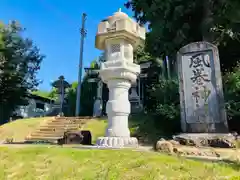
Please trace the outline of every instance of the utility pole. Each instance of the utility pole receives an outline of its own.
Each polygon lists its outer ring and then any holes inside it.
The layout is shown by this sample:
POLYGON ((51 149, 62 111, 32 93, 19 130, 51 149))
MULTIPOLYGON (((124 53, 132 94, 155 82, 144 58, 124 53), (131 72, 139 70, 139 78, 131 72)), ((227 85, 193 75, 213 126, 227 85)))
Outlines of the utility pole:
POLYGON ((62 115, 63 111, 63 107, 64 95, 64 85, 63 81, 64 81, 63 77, 60 77, 59 81, 60 79, 60 91, 61 95, 60 102, 60 113, 58 114, 62 115))
POLYGON ((83 61, 83 51, 84 43, 84 39, 87 33, 86 32, 85 27, 86 15, 87 17, 86 13, 83 13, 82 16, 82 27, 80 31, 81 35, 80 53, 79 64, 78 83, 77 92, 76 103, 76 107, 75 116, 79 116, 80 114, 80 107, 81 91, 81 83, 82 75, 82 71, 83 65, 82 67, 83 61))

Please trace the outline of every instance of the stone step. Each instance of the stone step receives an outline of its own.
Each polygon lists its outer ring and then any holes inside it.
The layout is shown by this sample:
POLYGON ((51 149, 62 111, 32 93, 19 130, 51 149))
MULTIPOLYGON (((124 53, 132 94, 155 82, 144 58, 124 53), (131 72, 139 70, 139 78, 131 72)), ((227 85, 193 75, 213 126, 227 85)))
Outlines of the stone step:
POLYGON ((89 121, 86 119, 52 119, 51 122, 76 122, 85 121, 89 121))
POLYGON ((55 133, 50 134, 52 133, 45 133, 47 134, 43 133, 36 133, 38 132, 31 134, 30 137, 63 137, 63 134, 65 133, 56 133, 54 134, 55 133))
POLYGON ((82 123, 80 124, 85 123, 87 122, 82 120, 78 121, 57 121, 53 120, 55 121, 50 121, 46 124, 77 124, 82 123))
POLYGON ((74 129, 70 129, 72 130, 65 130, 59 131, 61 130, 57 131, 40 131, 38 130, 32 133, 33 134, 64 134, 64 132, 68 131, 72 132, 70 131, 74 132, 72 131, 78 131, 74 129))
POLYGON ((40 127, 40 128, 35 131, 48 132, 57 132, 67 130, 71 130, 69 131, 74 130, 74 131, 79 129, 78 128, 78 127, 64 128, 55 128, 45 127, 47 128, 40 127))
POLYGON ((74 120, 71 120, 67 119, 69 120, 65 119, 54 119, 47 122, 60 123, 76 123, 85 122, 90 121, 85 119, 84 121, 84 119, 74 120))
POLYGON ((68 125, 56 125, 50 124, 52 125, 43 125, 40 127, 38 128, 41 129, 47 129, 45 128, 50 129, 58 129, 71 128, 75 128, 83 126, 81 125, 72 124, 68 125))
POLYGON ((81 129, 79 126, 68 126, 58 127, 55 126, 51 127, 39 127, 39 128, 34 131, 37 132, 35 131, 45 132, 54 132, 69 131, 77 131, 81 129))
POLYGON ((50 127, 54 128, 54 127, 58 128, 65 127, 79 127, 80 125, 80 127, 84 125, 84 123, 82 124, 48 124, 40 126, 41 127, 50 127))
POLYGON ((84 125, 88 120, 92 119, 92 117, 71 117, 56 117, 56 118, 49 121, 45 124, 41 126, 34 132, 28 137, 25 139, 28 141, 42 141, 40 140, 47 141, 55 141, 60 138, 62 138, 65 131, 76 131, 84 125))
POLYGON ((78 122, 49 122, 46 124, 51 125, 62 125, 67 124, 65 125, 78 124, 84 124, 87 122, 85 121, 80 121, 78 122))
POLYGON ((49 142, 54 141, 56 141, 61 138, 63 137, 61 136, 56 137, 58 136, 55 137, 49 137, 35 136, 31 136, 27 138, 24 140, 29 141, 51 141, 49 142))
POLYGON ((32 140, 36 139, 49 140, 57 140, 63 137, 64 136, 55 136, 51 137, 43 136, 31 136, 25 139, 32 139, 32 140))
POLYGON ((52 132, 44 132, 36 131, 31 134, 29 135, 32 136, 51 136, 49 137, 56 136, 63 136, 64 132, 65 131, 54 133, 55 132, 50 133, 52 132))
POLYGON ((63 129, 58 129, 54 130, 50 129, 49 130, 43 129, 38 129, 30 133, 40 132, 38 133, 59 133, 69 131, 75 132, 78 131, 82 131, 80 129, 76 128, 61 128, 63 129))
POLYGON ((74 128, 79 128, 83 126, 84 125, 45 125, 47 126, 42 126, 37 129, 64 129, 69 128, 67 129, 74 128))
POLYGON ((73 118, 69 117, 57 117, 53 120, 89 120, 94 118, 92 117, 88 116, 90 117, 71 117, 73 118))
POLYGON ((66 130, 50 131, 45 131, 37 130, 31 133, 32 134, 37 134, 35 133, 40 134, 53 134, 64 133, 66 130))
POLYGON ((69 129, 57 129, 54 131, 51 129, 45 130, 47 129, 42 130, 44 129, 39 129, 33 132, 32 135, 35 134, 44 134, 42 135, 49 134, 64 134, 65 131, 81 131, 77 129, 79 128, 71 128, 69 129))
POLYGON ((86 121, 90 119, 83 119, 71 118, 73 119, 67 118, 53 118, 52 121, 86 121))

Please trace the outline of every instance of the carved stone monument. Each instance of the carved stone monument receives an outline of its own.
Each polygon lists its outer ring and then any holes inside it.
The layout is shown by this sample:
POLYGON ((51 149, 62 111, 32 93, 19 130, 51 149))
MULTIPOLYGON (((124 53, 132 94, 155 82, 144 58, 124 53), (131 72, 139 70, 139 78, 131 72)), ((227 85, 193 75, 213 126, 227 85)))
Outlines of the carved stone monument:
POLYGON ((137 139, 133 137, 130 137, 130 132, 128 126, 128 117, 130 113, 130 103, 128 97, 128 92, 131 84, 136 82, 137 77, 140 72, 140 66, 133 63, 133 49, 136 48, 139 44, 144 43, 145 35, 145 28, 141 27, 124 13, 120 11, 113 14, 115 15, 109 17, 101 22, 98 27, 98 31, 96 36, 96 40, 95 47, 101 50, 105 50, 106 56, 107 61, 101 64, 101 68, 99 72, 100 76, 104 83, 108 84, 109 92, 109 99, 107 103, 106 110, 108 117, 108 125, 105 137, 99 137, 97 141, 97 146, 120 147, 136 147, 138 143, 137 139))
POLYGON ((224 133, 228 132, 228 128, 225 109, 224 106, 224 101, 222 85, 222 81, 219 58, 218 49, 213 45, 209 43, 205 42, 195 42, 187 45, 179 50, 178 55, 178 71, 179 75, 180 87, 181 119, 181 126, 183 132, 194 133, 224 133))

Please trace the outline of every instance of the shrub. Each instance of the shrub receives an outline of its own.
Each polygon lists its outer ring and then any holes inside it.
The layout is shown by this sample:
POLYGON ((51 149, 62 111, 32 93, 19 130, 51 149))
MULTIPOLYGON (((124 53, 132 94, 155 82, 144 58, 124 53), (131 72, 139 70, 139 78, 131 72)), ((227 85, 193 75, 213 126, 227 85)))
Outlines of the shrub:
POLYGON ((232 131, 238 131, 236 132, 240 133, 240 64, 238 64, 234 69, 232 72, 229 72, 225 74, 223 78, 224 86, 224 92, 225 102, 228 120, 229 126, 232 131))
POLYGON ((160 129, 167 134, 173 134, 181 131, 180 127, 181 129, 180 122, 180 103, 178 86, 178 82, 176 79, 172 80, 169 80, 162 78, 158 82, 151 86, 148 86, 147 91, 147 93, 148 99, 152 100, 146 103, 146 108, 148 113, 152 114, 154 118, 155 126, 156 127, 160 129))

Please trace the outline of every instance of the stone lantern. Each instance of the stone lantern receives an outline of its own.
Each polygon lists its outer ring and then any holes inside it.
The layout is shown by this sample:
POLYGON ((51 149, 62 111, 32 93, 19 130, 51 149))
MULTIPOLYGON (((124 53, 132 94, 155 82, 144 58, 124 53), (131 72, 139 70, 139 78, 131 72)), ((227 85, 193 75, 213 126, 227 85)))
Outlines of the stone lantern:
POLYGON ((65 80, 64 76, 61 76, 57 79, 59 80, 54 81, 52 84, 52 86, 56 88, 57 90, 58 95, 59 93, 59 97, 58 99, 60 102, 60 110, 59 115, 63 115, 63 108, 64 100, 65 92, 66 88, 69 88, 70 86, 70 84, 66 81, 65 80))
POLYGON ((133 50, 139 45, 144 43, 145 37, 145 29, 138 24, 126 14, 120 10, 101 22, 98 26, 98 30, 95 43, 96 49, 105 50, 106 56, 106 62, 102 63, 99 73, 103 82, 106 83, 109 89, 109 99, 106 106, 106 110, 108 117, 108 128, 107 126, 105 137, 99 137, 97 141, 97 146, 120 147, 136 147, 138 144, 137 138, 130 137, 130 132, 128 126, 128 119, 131 109, 128 97, 129 96, 128 92, 131 84, 135 83, 140 71, 140 66, 133 63, 133 50))

